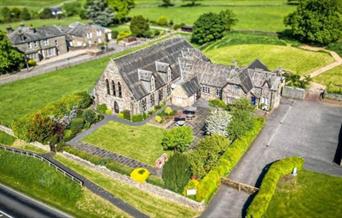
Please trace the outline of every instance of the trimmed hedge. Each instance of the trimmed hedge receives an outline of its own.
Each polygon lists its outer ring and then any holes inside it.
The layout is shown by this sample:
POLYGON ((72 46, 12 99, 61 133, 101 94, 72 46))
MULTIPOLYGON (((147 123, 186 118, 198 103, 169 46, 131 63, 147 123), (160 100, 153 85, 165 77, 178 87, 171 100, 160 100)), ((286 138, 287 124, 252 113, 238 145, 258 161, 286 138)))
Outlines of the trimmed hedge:
POLYGON ((264 118, 257 118, 254 124, 253 129, 244 136, 234 141, 227 149, 223 154, 219 160, 216 166, 202 179, 198 187, 196 198, 197 201, 202 201, 209 202, 215 192, 221 183, 221 177, 225 176, 230 173, 248 149, 263 128, 265 122, 264 118))
POLYGON ((302 170, 304 162, 304 159, 299 157, 290 157, 276 162, 272 164, 265 176, 263 180, 260 188, 257 194, 248 208, 247 213, 247 218, 259 218, 263 216, 267 210, 269 204, 275 192, 279 179, 284 176, 291 174, 294 168, 297 167, 298 171, 302 170))
POLYGON ((7 133, 0 131, 0 144, 8 145, 12 145, 15 142, 16 138, 12 136, 7 134, 7 133))

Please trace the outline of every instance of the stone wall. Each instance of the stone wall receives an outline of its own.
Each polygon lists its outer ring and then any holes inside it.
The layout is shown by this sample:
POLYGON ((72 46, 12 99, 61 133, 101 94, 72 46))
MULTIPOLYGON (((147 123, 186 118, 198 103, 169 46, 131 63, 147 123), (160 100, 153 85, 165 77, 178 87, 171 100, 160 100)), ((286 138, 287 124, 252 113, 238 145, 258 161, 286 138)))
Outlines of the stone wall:
POLYGON ((326 98, 339 101, 342 101, 342 95, 340 94, 333 94, 327 93, 325 96, 326 98))
POLYGON ((74 160, 92 169, 107 175, 114 179, 133 187, 137 188, 140 190, 165 199, 191 208, 197 211, 204 211, 206 205, 202 202, 200 203, 173 192, 148 183, 139 183, 132 180, 127 176, 118 173, 110 170, 103 166, 95 165, 87 161, 69 153, 63 152, 66 157, 74 160))
POLYGON ((286 86, 283 88, 282 95, 284 97, 296 99, 300 99, 303 100, 305 96, 305 90, 301 88, 292 87, 288 86, 286 86))

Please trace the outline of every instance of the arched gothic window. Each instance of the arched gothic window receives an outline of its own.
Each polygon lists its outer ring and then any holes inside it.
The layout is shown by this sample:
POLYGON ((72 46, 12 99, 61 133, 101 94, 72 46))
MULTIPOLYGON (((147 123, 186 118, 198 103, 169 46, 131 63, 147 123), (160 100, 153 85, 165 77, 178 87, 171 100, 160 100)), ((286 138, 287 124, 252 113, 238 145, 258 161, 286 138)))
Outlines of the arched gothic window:
POLYGON ((122 98, 122 90, 120 82, 118 82, 118 97, 122 98))
POLYGON ((106 82, 107 94, 111 95, 110 94, 110 87, 108 79, 106 79, 106 82))
POLYGON ((116 95, 115 83, 113 80, 112 82, 112 86, 113 96, 117 96, 116 95))

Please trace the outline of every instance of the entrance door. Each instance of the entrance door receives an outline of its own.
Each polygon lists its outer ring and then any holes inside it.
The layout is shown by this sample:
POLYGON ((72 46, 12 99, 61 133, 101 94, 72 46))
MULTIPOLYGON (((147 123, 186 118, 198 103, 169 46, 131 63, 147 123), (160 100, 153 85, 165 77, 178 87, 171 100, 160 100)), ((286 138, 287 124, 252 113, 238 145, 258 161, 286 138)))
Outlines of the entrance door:
POLYGON ((115 113, 119 113, 120 112, 118 103, 115 101, 114 104, 114 109, 115 113))
POLYGON ((257 97, 253 96, 252 95, 251 100, 252 105, 256 105, 256 98, 257 97))

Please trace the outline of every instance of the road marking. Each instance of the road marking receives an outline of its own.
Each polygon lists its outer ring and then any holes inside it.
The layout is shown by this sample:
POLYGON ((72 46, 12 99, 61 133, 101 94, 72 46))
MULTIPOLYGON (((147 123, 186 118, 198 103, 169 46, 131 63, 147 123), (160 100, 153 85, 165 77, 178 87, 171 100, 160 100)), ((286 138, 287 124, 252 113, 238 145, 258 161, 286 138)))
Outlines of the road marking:
POLYGON ((4 217, 5 216, 7 218, 13 218, 13 217, 1 210, 0 211, 0 217, 4 217))

